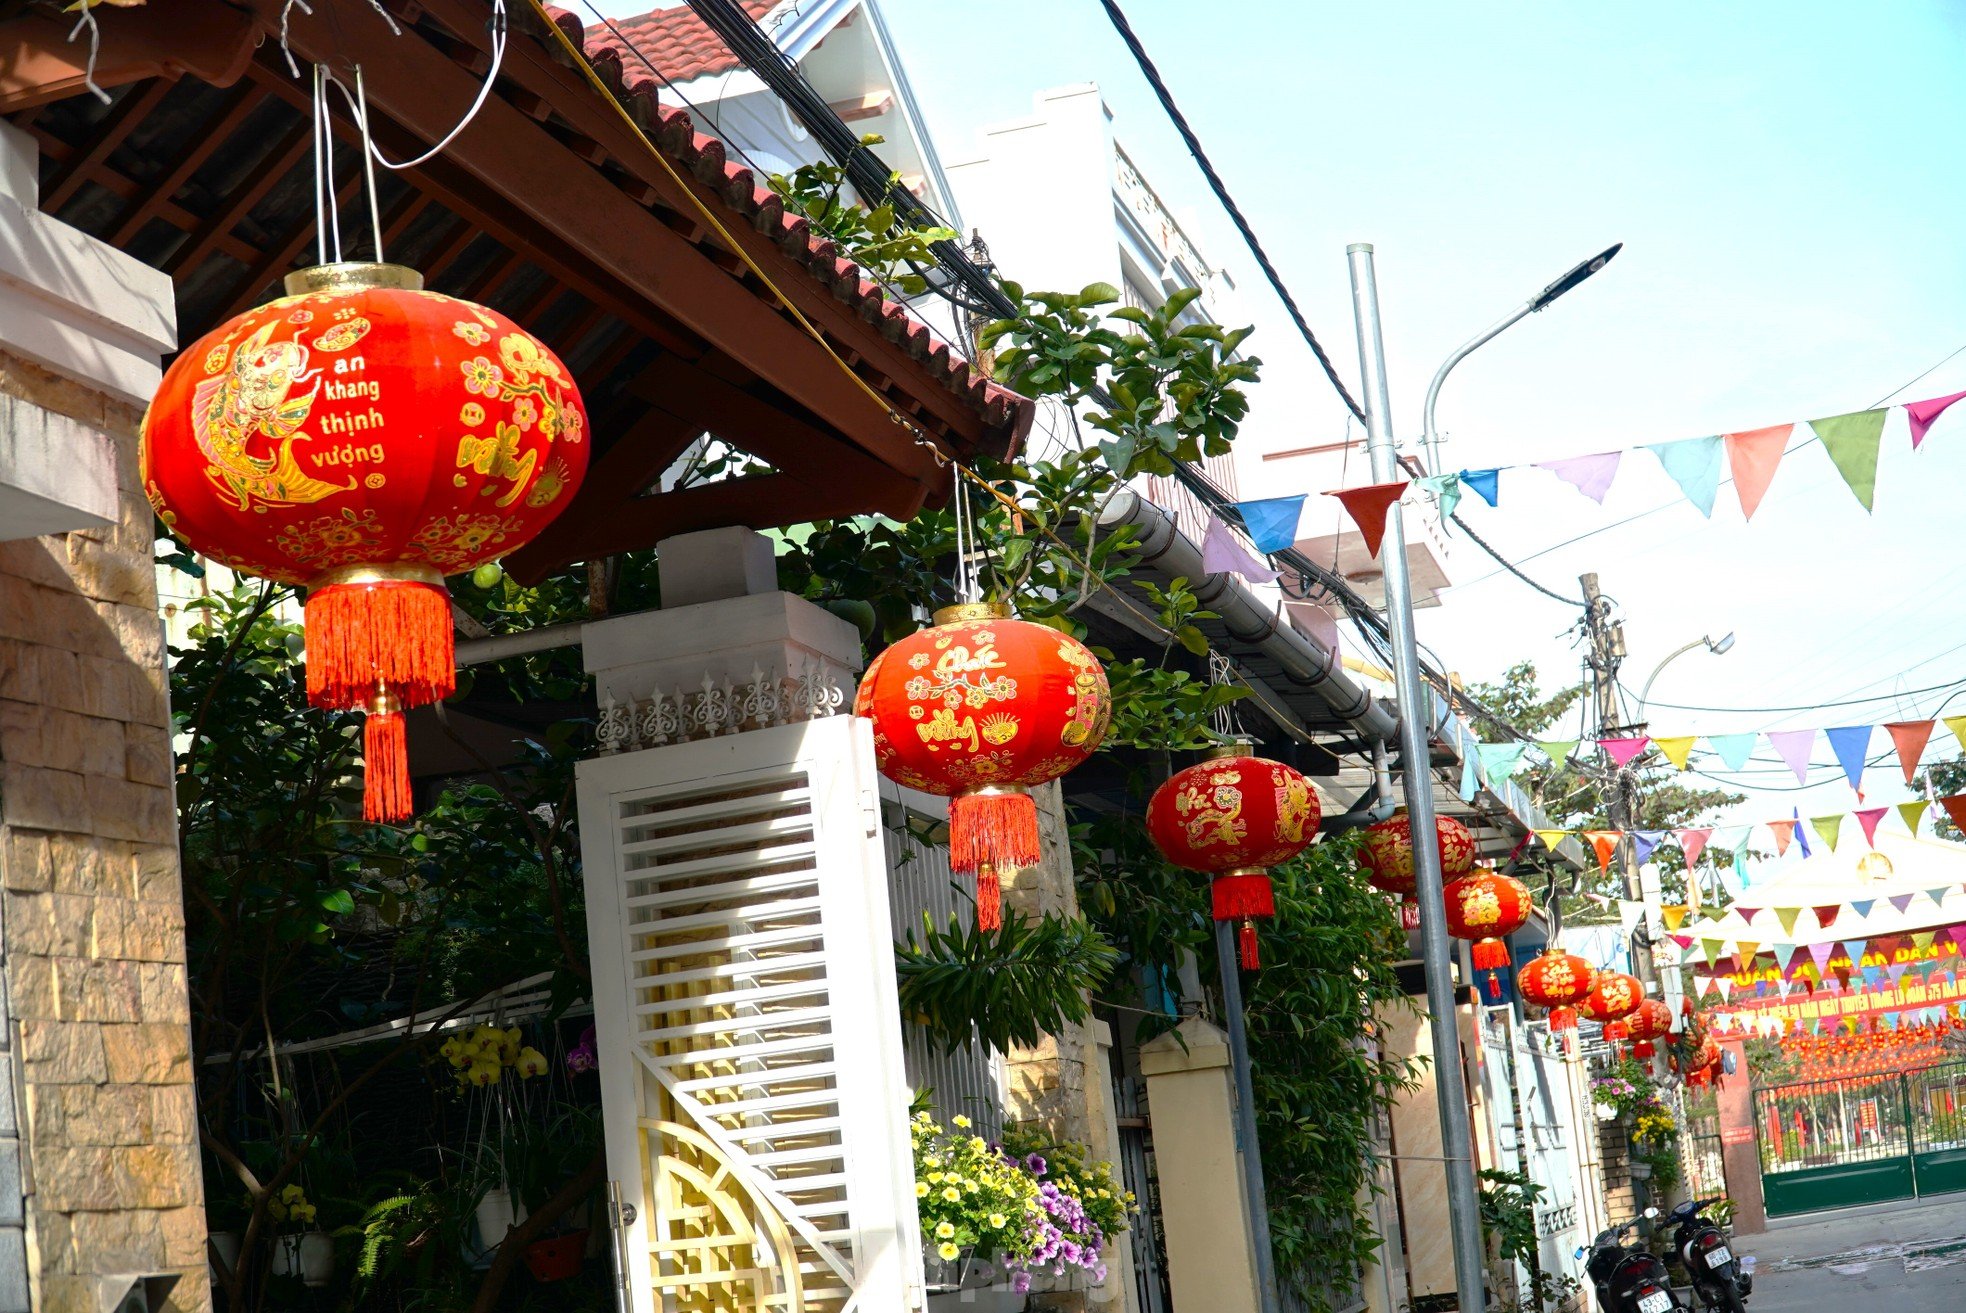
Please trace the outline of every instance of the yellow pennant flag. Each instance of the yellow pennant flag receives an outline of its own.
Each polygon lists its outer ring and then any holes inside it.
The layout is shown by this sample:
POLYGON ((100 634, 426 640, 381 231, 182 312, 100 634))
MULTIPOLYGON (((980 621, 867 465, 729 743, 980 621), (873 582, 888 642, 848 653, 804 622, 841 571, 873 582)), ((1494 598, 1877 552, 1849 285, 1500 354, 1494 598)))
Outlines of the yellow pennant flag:
POLYGON ((1944 718, 1944 722, 1948 729, 1953 733, 1963 748, 1966 748, 1966 716, 1952 716, 1944 718))
POLYGON ((1675 768, 1682 771, 1686 769, 1691 750, 1698 736, 1677 736, 1675 737, 1653 738, 1652 742, 1675 768))
POLYGON ((1676 905, 1666 904, 1661 907, 1662 915, 1666 926, 1669 931, 1678 931, 1685 921, 1688 914, 1688 906, 1684 904, 1676 905))
POLYGON ((1549 850, 1555 851, 1563 840, 1568 836, 1569 832, 1564 830, 1537 830, 1536 833, 1549 850))

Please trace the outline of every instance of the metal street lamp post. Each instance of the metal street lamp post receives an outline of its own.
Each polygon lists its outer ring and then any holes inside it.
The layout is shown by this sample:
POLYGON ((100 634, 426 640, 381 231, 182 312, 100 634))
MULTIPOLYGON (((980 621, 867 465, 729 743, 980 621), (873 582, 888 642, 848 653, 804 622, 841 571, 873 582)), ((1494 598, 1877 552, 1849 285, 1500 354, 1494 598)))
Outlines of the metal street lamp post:
POLYGON ((1642 687, 1636 706, 1636 723, 1643 726, 1648 722, 1647 709, 1650 691, 1660 674, 1677 658, 1703 645, 1716 656, 1724 655, 1733 649, 1736 636, 1730 631, 1717 640, 1709 636, 1703 636, 1685 644, 1666 656, 1653 670, 1642 687))

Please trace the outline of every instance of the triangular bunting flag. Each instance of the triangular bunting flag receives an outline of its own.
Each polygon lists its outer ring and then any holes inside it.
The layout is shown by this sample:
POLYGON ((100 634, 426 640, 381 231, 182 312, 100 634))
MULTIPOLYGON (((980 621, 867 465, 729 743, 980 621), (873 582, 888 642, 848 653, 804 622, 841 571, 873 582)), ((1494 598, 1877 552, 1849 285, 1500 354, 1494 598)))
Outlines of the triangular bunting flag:
POLYGON ((1688 500, 1710 518, 1715 501, 1722 463, 1722 440, 1718 435, 1656 444, 1647 444, 1646 448, 1657 457, 1665 471, 1677 484, 1688 500))
POLYGON ((1286 550, 1296 543, 1303 505, 1307 500, 1306 493, 1293 496, 1238 502, 1234 505, 1256 550, 1267 555, 1286 550))
POLYGON ((1775 908, 1775 912, 1784 934, 1792 933, 1794 925, 1800 913, 1801 908, 1775 908))
POLYGON ((1889 896, 1887 900, 1896 912, 1901 914, 1905 913, 1911 901, 1915 894, 1909 893, 1889 896))
POLYGON ((1697 736, 1675 736, 1667 738, 1656 738, 1651 741, 1677 770, 1686 770, 1691 750, 1697 740, 1697 736))
POLYGON ((1569 833, 1563 830, 1537 830, 1536 834, 1550 851, 1554 852, 1569 833))
POLYGON ((1830 929, 1836 921, 1840 908, 1840 903, 1830 905, 1819 905, 1812 908, 1820 927, 1824 930, 1830 929))
POLYGON ((1658 847, 1664 836, 1665 831, 1632 831, 1631 835, 1634 846, 1634 856, 1637 863, 1642 864, 1648 861, 1653 851, 1658 847))
POLYGON ((1680 829, 1677 834, 1689 871, 1698 860, 1713 832, 1712 828, 1680 829))
POLYGON ((1752 732, 1732 734, 1707 736, 1707 742, 1721 758, 1728 771, 1737 772, 1743 770, 1752 754, 1758 735, 1752 732))
POLYGON ((1463 802, 1473 802, 1479 793, 1481 783, 1479 766, 1480 758, 1478 753, 1464 758, 1459 791, 1459 796, 1463 802))
POLYGON ((1608 864, 1621 835, 1621 831, 1585 831, 1584 835, 1595 852, 1599 862, 1601 872, 1608 870, 1608 864))
POLYGON ((1696 977, 1699 995, 1703 997, 1715 991, 1717 987, 1715 978, 1710 975, 1702 975, 1696 977))
POLYGON ((1510 778, 1519 770, 1528 744, 1524 742, 1501 744, 1479 744, 1478 749, 1484 774, 1491 781, 1510 778))
POLYGON ((1824 732, 1840 766, 1841 765, 1852 788, 1859 790, 1873 732, 1872 725, 1830 728, 1824 732))
POLYGON ((1850 904, 1853 911, 1861 918, 1867 918, 1875 905, 1876 899, 1868 899, 1864 900, 1853 900, 1850 904))
POLYGON ((1400 481, 1325 492, 1340 501, 1357 526, 1371 557, 1378 558, 1389 509, 1400 497, 1407 485, 1405 481, 1400 481))
POLYGON ((1279 572, 1269 568, 1246 548, 1232 530, 1220 519, 1211 515, 1202 542, 1202 568, 1209 574, 1235 573, 1254 582, 1272 582, 1280 577, 1279 572))
POLYGON ((1751 519, 1772 480, 1783 455, 1793 424, 1784 424, 1766 428, 1723 435, 1730 470, 1745 519, 1751 519))
POLYGON ((1549 471, 1595 502, 1602 504, 1620 463, 1622 452, 1614 451, 1536 463, 1538 467, 1549 471))
POLYGON ((1837 469, 1861 504, 1870 512, 1873 508, 1876 471, 1881 434, 1887 413, 1886 409, 1876 409, 1809 421, 1811 427, 1823 443, 1837 469))
POLYGON ((1734 982, 1731 976, 1723 975, 1715 977, 1716 986, 1723 1001, 1729 1001, 1734 986, 1734 982))
POLYGON ((1921 799, 1916 801, 1898 804, 1896 809, 1911 833, 1916 834, 1923 815, 1929 806, 1929 800, 1921 799))
POLYGON ((1828 968, 1827 964, 1835 948, 1834 944, 1826 942, 1808 944, 1808 949, 1819 978, 1825 975, 1828 968))
POLYGON ((1877 826, 1888 810, 1885 806, 1859 810, 1854 813, 1859 821, 1869 847, 1874 848, 1877 826))
POLYGON ((1923 892, 1936 906, 1943 907, 1945 899, 1950 890, 1950 886, 1942 886, 1928 889, 1923 892))
POLYGON ((1908 963, 1892 963, 1886 969, 1893 987, 1897 987, 1907 969, 1908 963))
POLYGON ((1919 760, 1934 728, 1935 721, 1929 719, 1917 721, 1888 722, 1884 727, 1890 735, 1898 755, 1907 786, 1913 781, 1919 760))
POLYGON ((1723 949, 1727 941, 1717 939, 1701 939, 1701 946, 1706 958, 1709 963, 1717 963, 1723 954, 1723 949))
POLYGON ((1580 740, 1538 740, 1535 745, 1548 756, 1553 771, 1562 771, 1569 754, 1579 745, 1580 740))
POLYGON ((1668 931, 1677 931, 1684 923, 1688 913, 1688 906, 1684 904, 1664 904, 1661 908, 1662 917, 1668 931))
POLYGON ((1938 799, 1956 829, 1966 830, 1966 795, 1951 795, 1938 799))
POLYGON ((1853 967, 1860 967, 1869 941, 1864 939, 1844 940, 1842 946, 1853 967))
POLYGON ((1759 907, 1753 907, 1738 903, 1731 909, 1740 916, 1744 922, 1752 923, 1753 919, 1763 909, 1759 907))
POLYGON ((1770 821, 1768 825, 1775 842, 1778 856, 1785 854, 1794 838, 1796 822, 1788 820, 1770 821))
POLYGON ((1797 946, 1791 943, 1777 943, 1772 946, 1772 951, 1777 961, 1779 970, 1785 978, 1789 971, 1790 963, 1797 951, 1797 946))
POLYGON ((1818 835, 1822 837, 1829 851, 1835 852, 1842 822, 1844 818, 1842 813, 1832 815, 1811 818, 1811 823, 1818 835))
POLYGON ((1436 503, 1438 516, 1443 522, 1452 517, 1462 494, 1458 474, 1441 474, 1422 477, 1413 481, 1415 486, 1432 495, 1436 503))
POLYGON ((1812 855, 1806 832, 1800 823, 1799 808, 1792 808, 1793 828, 1796 839, 1801 849, 1802 857, 1806 860, 1812 855))
POLYGON ((1740 973, 1747 973, 1751 968, 1751 963, 1758 953, 1760 945, 1754 942, 1739 941, 1736 948, 1736 959, 1740 973))
POLYGON ((1627 767, 1632 760, 1642 753, 1651 740, 1644 736, 1627 736, 1629 737, 1601 738, 1596 742, 1605 755, 1619 768, 1627 767))
POLYGON ((1909 421, 1913 448, 1918 448, 1932 425, 1949 407, 1966 397, 1966 392, 1960 392, 1951 395, 1910 403, 1905 406, 1909 421))
MULTIPOLYGON (((1912 939, 1915 946, 1921 949, 1930 948, 1936 936, 1936 931, 1928 930, 1912 934, 1912 939)), ((1929 974, 1930 969, 1937 964, 1925 963, 1922 968, 1929 974)))
POLYGON ((1809 761, 1817 731, 1812 729, 1786 731, 1768 731, 1766 736, 1771 746, 1795 774, 1799 784, 1807 784, 1809 761))

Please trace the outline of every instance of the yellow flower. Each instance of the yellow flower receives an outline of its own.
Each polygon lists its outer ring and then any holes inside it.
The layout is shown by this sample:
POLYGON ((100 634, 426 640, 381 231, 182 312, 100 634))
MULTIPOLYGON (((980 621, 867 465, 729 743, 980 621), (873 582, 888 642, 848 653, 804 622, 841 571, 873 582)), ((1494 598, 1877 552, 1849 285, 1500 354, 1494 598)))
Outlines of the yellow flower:
POLYGON ((952 1261, 958 1257, 960 1250, 956 1244, 945 1240, 937 1248, 938 1255, 945 1261, 952 1261))
POLYGON ((280 1198, 282 1202, 287 1204, 304 1203, 305 1197, 303 1188, 296 1184, 289 1184, 281 1191, 280 1198))
POLYGON ((487 1086, 497 1083, 501 1074, 501 1069, 495 1057, 474 1061, 465 1072, 466 1079, 472 1084, 480 1086, 487 1086))
POLYGON ((963 1115, 957 1115, 951 1119, 951 1124, 957 1128, 968 1129, 972 1124, 971 1119, 963 1115))
POLYGON ((929 1194, 930 1190, 929 1186, 923 1182, 917 1182, 915 1188, 916 1198, 924 1198, 929 1194))
POLYGON ((547 1059, 536 1049, 527 1045, 520 1050, 516 1064, 521 1078, 545 1075, 548 1068, 547 1059))
POLYGON ((937 1156, 924 1156, 924 1164, 931 1169, 938 1168, 942 1166, 941 1160, 937 1156))
POLYGON ((942 1196, 945 1201, 952 1202, 958 1202, 961 1197, 961 1192, 954 1187, 945 1187, 942 1192, 942 1196))
POLYGON ((1005 1226, 1007 1219, 1006 1215, 1002 1213, 993 1213, 988 1216, 988 1225, 994 1229, 1000 1229, 1005 1226))
POLYGON ((945 1220, 937 1225, 935 1232, 937 1239, 949 1239, 955 1235, 955 1227, 945 1220))
POLYGON ((944 1174, 938 1171, 928 1173, 927 1179, 930 1184, 940 1184, 944 1179, 944 1174))

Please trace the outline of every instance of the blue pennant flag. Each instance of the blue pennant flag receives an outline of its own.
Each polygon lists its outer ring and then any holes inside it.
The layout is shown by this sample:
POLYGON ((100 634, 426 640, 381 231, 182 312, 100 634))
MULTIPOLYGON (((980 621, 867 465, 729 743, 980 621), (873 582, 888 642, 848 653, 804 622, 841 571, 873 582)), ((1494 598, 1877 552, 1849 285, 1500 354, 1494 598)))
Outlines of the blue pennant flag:
POLYGON ((1632 832, 1636 861, 1641 864, 1648 860, 1653 852, 1663 840, 1665 831, 1636 831, 1632 832))
POLYGON ((1667 474, 1672 477, 1688 500, 1710 519, 1721 474, 1722 440, 1718 435, 1657 444, 1647 444, 1646 448, 1656 456, 1667 474))
POLYGON ((1493 508, 1498 506, 1500 468, 1478 470, 1463 470, 1459 472, 1460 481, 1477 494, 1493 508))
POLYGON ((1758 736, 1754 731, 1748 733, 1706 736, 1708 743, 1718 754, 1729 771, 1740 772, 1745 768, 1756 744, 1758 736))
POLYGON ((1238 502, 1234 504, 1256 550, 1266 555, 1289 549, 1295 543, 1302 509, 1307 498, 1306 494, 1285 497, 1238 502))
POLYGON ((1799 815, 1799 808, 1794 808, 1792 812, 1795 827, 1794 832, 1795 838, 1800 846, 1803 859, 1811 857, 1811 848, 1799 815))
POLYGON ((1852 788, 1859 790, 1874 727, 1866 725, 1826 729, 1825 734, 1838 761, 1844 770, 1852 788))

